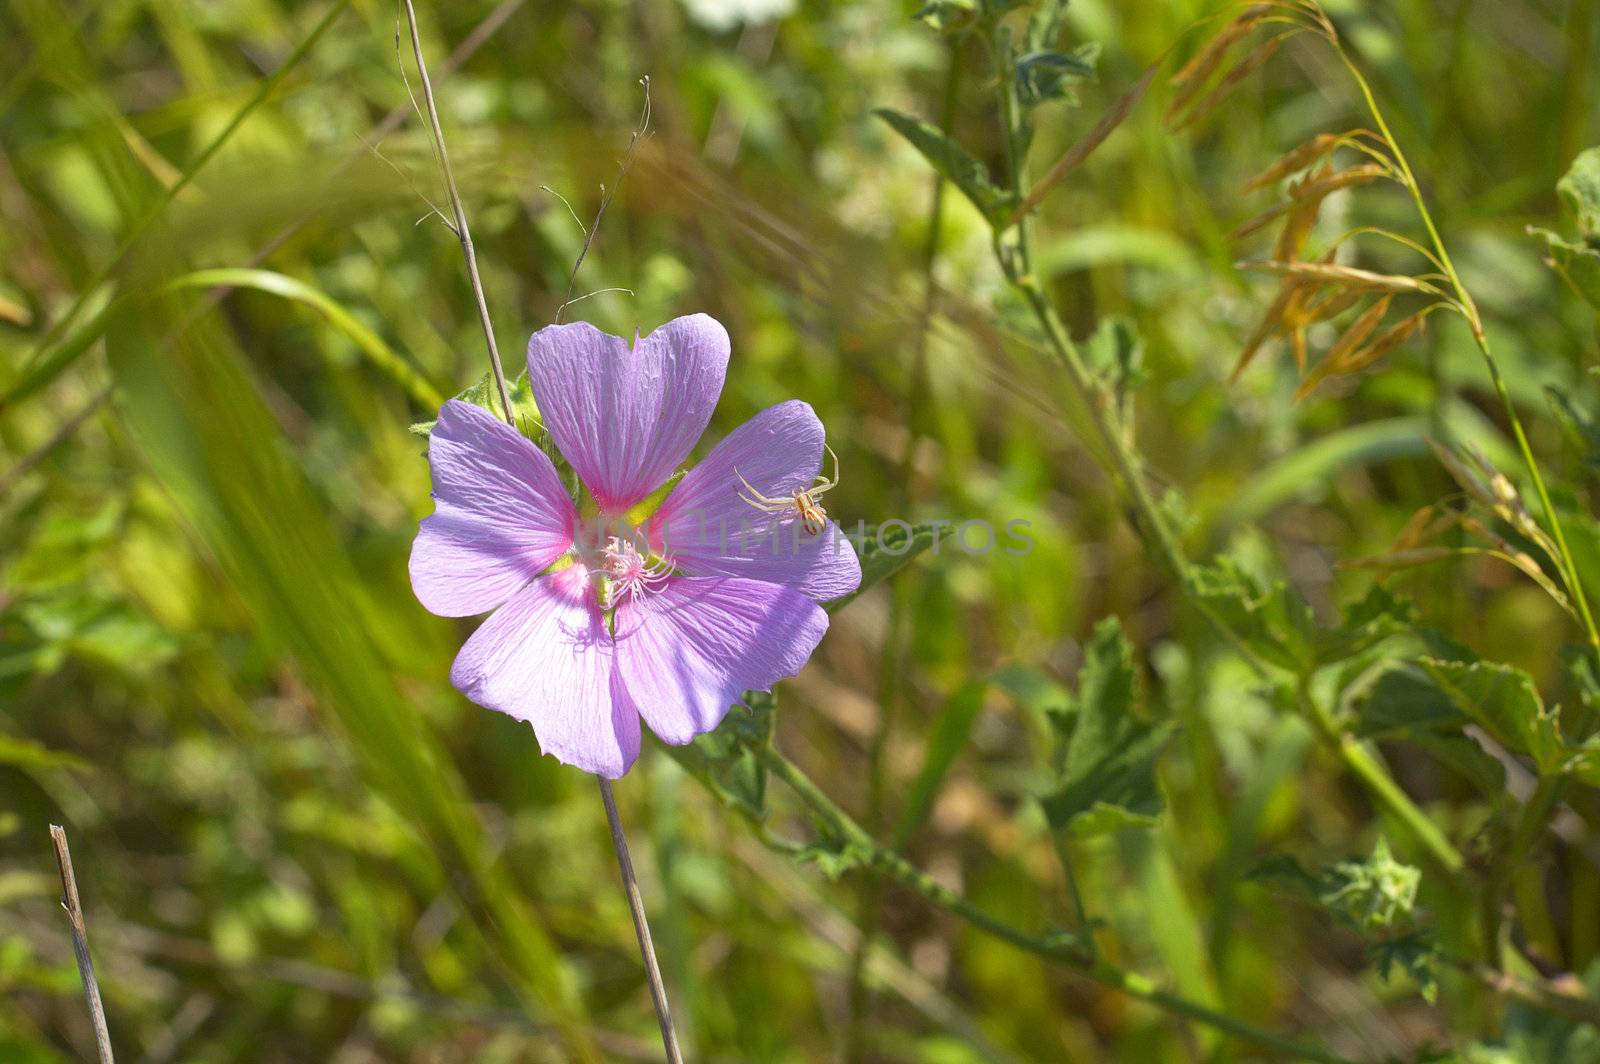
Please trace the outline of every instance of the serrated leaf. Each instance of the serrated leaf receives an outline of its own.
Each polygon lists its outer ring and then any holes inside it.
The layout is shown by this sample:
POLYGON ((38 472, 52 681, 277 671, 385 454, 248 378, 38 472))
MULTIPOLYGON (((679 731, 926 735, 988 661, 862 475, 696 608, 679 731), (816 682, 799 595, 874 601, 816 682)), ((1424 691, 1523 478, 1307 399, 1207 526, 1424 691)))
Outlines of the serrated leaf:
POLYGON ((667 748, 668 752, 681 766, 726 803, 758 821, 765 817, 767 772, 750 747, 770 740, 776 706, 776 697, 767 692, 745 692, 742 705, 733 707, 715 730, 699 736, 687 746, 667 748))
POLYGON ((1467 662, 1420 658, 1415 663, 1461 712, 1510 749, 1530 756, 1543 774, 1559 770, 1565 753, 1555 714, 1545 707, 1530 676, 1526 672, 1509 665, 1485 661, 1467 662))
POLYGON ((994 183, 986 166, 955 142, 943 131, 928 122, 892 109, 879 107, 873 112, 916 148, 936 171, 962 191, 978 210, 993 224, 1000 224, 1016 204, 1016 197, 994 183))
POLYGON ((1349 860, 1336 863, 1323 871, 1318 892, 1319 902, 1358 930, 1368 933, 1387 929, 1412 916, 1421 875, 1418 869, 1395 860, 1384 837, 1379 836, 1372 854, 1363 861, 1349 860))
POLYGON ((948 522, 914 524, 908 529, 899 525, 880 529, 878 535, 866 539, 857 547, 862 573, 861 582, 855 591, 822 604, 829 613, 836 612, 853 601, 874 585, 890 577, 952 533, 953 529, 948 522))
POLYGON ((872 862, 873 850, 855 842, 827 834, 822 834, 815 843, 808 844, 794 851, 794 855, 798 860, 813 864, 830 880, 836 880, 852 870, 867 866, 872 862))
POLYGON ((1392 970, 1397 967, 1411 977, 1422 997, 1429 1003, 1435 1002, 1438 990, 1437 975, 1439 955, 1432 933, 1425 930, 1418 930, 1374 943, 1369 950, 1380 977, 1388 982, 1392 970))
POLYGON ((1363 597, 1345 609, 1341 624, 1332 628, 1320 629, 1312 635, 1312 653, 1319 666, 1345 661, 1360 655, 1388 638, 1411 630, 1415 622, 1415 614, 1411 604, 1397 599, 1379 585, 1374 585, 1363 597))
POLYGON ((1132 649, 1116 618, 1109 618, 1098 624, 1089 642, 1076 693, 1065 708, 1051 716, 1059 743, 1056 756, 1057 784, 1040 800, 1052 828, 1084 836, 1153 823, 1164 809, 1155 771, 1157 759, 1174 732, 1168 722, 1150 723, 1134 717, 1136 685, 1132 649))
POLYGON ((1193 593, 1222 619, 1252 650, 1264 659, 1297 675, 1306 674, 1317 665, 1312 639, 1317 627, 1310 607, 1281 582, 1266 586, 1247 573, 1231 558, 1221 557, 1214 566, 1195 566, 1192 571, 1193 593))
POLYGON ((1381 671, 1373 681, 1353 699, 1355 733, 1363 738, 1378 740, 1403 739, 1416 744, 1472 782, 1484 795, 1497 796, 1504 792, 1505 766, 1461 731, 1470 721, 1441 689, 1416 666, 1399 662, 1381 671))

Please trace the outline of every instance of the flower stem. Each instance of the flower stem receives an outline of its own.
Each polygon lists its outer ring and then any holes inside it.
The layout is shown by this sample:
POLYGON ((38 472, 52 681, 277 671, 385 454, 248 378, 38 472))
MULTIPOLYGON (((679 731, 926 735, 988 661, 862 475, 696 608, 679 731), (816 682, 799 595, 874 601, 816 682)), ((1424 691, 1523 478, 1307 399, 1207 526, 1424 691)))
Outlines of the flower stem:
POLYGON ((495 339, 464 207, 454 176, 438 115, 431 84, 422 50, 413 1, 403 0, 413 52, 420 79, 434 146, 443 175, 453 216, 452 227, 462 247, 470 282, 505 419, 514 426, 514 418, 503 368, 495 339))
POLYGON ((876 874, 893 881, 984 932, 1043 959, 1072 970, 1107 987, 1146 1001, 1165 1011, 1214 1028, 1250 1044, 1297 1059, 1335 1064, 1351 1064, 1346 1058, 1243 1021, 1166 990, 1150 978, 1095 958, 1076 937, 1059 935, 1047 937, 1029 933, 1004 922, 943 885, 899 855, 883 847, 791 761, 767 743, 752 747, 756 755, 771 774, 784 781, 803 803, 831 831, 868 856, 868 867, 876 874))
MULTIPOLYGON (((505 419, 514 429, 515 420, 485 298, 464 207, 454 179, 421 46, 413 0, 402 0, 435 148, 446 185, 454 219, 453 228, 461 244, 505 419)), ((630 910, 668 1062, 674 1064, 682 1062, 665 989, 624 832, 609 779, 597 778, 628 906, 630 910)))
POLYGON ((606 813, 611 836, 642 957, 646 966, 647 979, 656 1013, 668 1064, 682 1064, 682 1057, 671 1018, 670 1007, 655 951, 640 891, 638 887, 628 847, 610 782, 606 777, 596 776, 606 813))

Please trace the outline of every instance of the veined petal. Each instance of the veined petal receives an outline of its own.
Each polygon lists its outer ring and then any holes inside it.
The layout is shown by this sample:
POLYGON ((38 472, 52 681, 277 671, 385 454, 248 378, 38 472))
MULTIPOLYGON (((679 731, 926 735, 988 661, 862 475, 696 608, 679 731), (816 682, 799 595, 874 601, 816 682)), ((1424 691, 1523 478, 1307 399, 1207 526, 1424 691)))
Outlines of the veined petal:
POLYGON ((441 616, 468 616, 489 611, 505 602, 572 545, 576 510, 549 458, 520 433, 480 407, 453 399, 445 404, 430 437, 428 452, 436 510, 422 521, 408 563, 413 589, 425 608, 441 616))
POLYGON ((759 493, 781 501, 812 485, 821 466, 824 430, 809 404, 793 399, 760 412, 728 435, 676 485, 647 525, 652 548, 670 556, 681 571, 694 576, 735 576, 787 585, 820 602, 854 592, 861 580, 860 564, 852 544, 832 521, 817 535, 805 533, 796 510, 772 514, 749 502, 745 481, 759 493))
POLYGON ((533 393, 551 436, 600 505, 607 513, 621 513, 645 498, 682 464, 706 427, 722 389, 730 351, 729 337, 721 325, 709 316, 698 314, 672 320, 630 346, 624 340, 582 323, 546 327, 533 335, 529 343, 528 360, 533 393))
POLYGON ((612 779, 622 776, 638 757, 640 742, 639 716, 617 682, 613 640, 598 609, 583 565, 575 565, 535 580, 490 617, 463 646, 451 670, 451 683, 475 703, 531 723, 543 752, 586 771, 612 779))
POLYGON ((765 690, 800 671, 828 628, 828 617, 820 606, 793 589, 748 579, 679 577, 653 594, 635 597, 618 606, 615 615, 617 673, 630 700, 658 737, 670 744, 681 745, 714 728, 745 690, 765 690))

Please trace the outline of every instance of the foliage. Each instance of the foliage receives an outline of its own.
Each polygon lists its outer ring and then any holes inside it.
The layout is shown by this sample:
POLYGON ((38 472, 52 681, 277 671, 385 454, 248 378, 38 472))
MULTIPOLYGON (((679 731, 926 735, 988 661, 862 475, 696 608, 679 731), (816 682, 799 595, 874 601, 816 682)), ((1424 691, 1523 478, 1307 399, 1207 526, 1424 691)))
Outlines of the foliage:
MULTIPOLYGON (((1600 309, 1600 79, 1588 5, 1388 3, 1200 5, 933 0, 921 9, 865 3, 525 4, 418 5, 424 44, 521 430, 541 436, 519 351, 566 300, 574 262, 589 245, 565 312, 619 334, 702 309, 729 325, 734 362, 710 438, 788 397, 814 405, 844 471, 827 509, 847 532, 864 522, 862 591, 829 605, 830 632, 810 667, 684 748, 651 747, 617 790, 685 1043, 692 1059, 941 1061, 1423 1058, 1524 1063, 1596 1059, 1600 667, 1590 603, 1600 591, 1595 313, 1600 309), (1030 552, 971 551, 952 531, 961 521, 1029 522, 1030 552), (656 117, 617 183, 646 72, 656 117)), ((471 708, 448 686, 449 658, 473 623, 427 616, 406 586, 406 553, 430 491, 422 442, 443 394, 501 413, 431 148, 396 65, 394 11, 357 4, 18 3, 0 13, 9 59, 0 82, 0 1003, 0 1059, 62 1061, 91 1053, 45 825, 68 826, 119 1057, 210 1061, 658 1059, 653 1023, 594 785, 540 755, 527 726, 471 708)))

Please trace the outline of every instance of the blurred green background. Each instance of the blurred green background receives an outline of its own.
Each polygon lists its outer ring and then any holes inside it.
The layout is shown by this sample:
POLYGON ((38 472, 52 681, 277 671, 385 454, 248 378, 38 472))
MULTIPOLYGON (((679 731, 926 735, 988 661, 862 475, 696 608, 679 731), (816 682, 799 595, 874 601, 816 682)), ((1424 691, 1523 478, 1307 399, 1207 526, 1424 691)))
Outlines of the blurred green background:
MULTIPOLYGON (((655 1059, 654 1027, 594 785, 540 754, 527 727, 469 705, 446 682, 451 656, 472 626, 431 617, 411 597, 404 562, 430 488, 422 442, 406 430, 487 365, 457 241, 428 207, 445 196, 401 74, 393 8, 360 0, 340 8, 256 0, 9 0, 0 19, 0 418, 0 1059, 85 1060, 91 1051, 45 825, 68 826, 119 1057, 152 1061, 567 1060, 557 1029, 588 1032, 609 1059, 655 1059), (149 301, 102 338, 83 323, 128 294, 149 301), (44 340, 77 356, 48 375, 28 360, 44 340), (238 131, 187 181, 196 158, 245 109, 238 131), (254 108, 252 98, 314 32, 309 49, 254 108), (51 327, 81 297, 86 307, 58 337, 51 327)), ((893 517, 1031 521, 1032 554, 928 557, 843 610, 811 666, 783 687, 778 745, 869 825, 896 814, 941 707, 971 679, 1016 663, 1065 681, 1096 618, 1118 614, 1144 657, 1152 705, 1185 726, 1160 775, 1171 812, 1155 830, 1085 843, 1078 865, 1115 959, 1243 1016, 1376 1061, 1477 1033, 1482 1000, 1449 981, 1436 1008, 1370 972, 1359 939, 1243 876, 1275 847, 1329 860, 1369 851, 1381 824, 1367 797, 1254 691, 1248 672, 1175 596, 1057 401, 1066 388, 1017 322, 979 217, 958 194, 944 196, 923 386, 916 383, 933 181, 921 159, 869 113, 878 104, 936 117, 951 49, 899 4, 815 0, 473 1, 422 5, 422 30, 502 349, 511 365, 560 304, 584 233, 558 194, 587 222, 616 175, 648 74, 654 118, 579 276, 572 315, 619 333, 705 310, 729 327, 734 357, 710 440, 770 403, 799 396, 819 411, 844 470, 828 509, 848 525, 893 517)), ((1359 101, 1325 49, 1294 43, 1197 129, 1164 130, 1165 81, 1040 213, 1039 265, 1076 335, 1124 315, 1146 344, 1137 438, 1158 488, 1183 495, 1194 553, 1227 547, 1330 611, 1372 581, 1336 563, 1386 551, 1413 511, 1456 490, 1423 442, 1441 424, 1505 454, 1507 435, 1465 328, 1445 316, 1380 370, 1296 404, 1293 360, 1273 347, 1234 384, 1227 377, 1271 287, 1235 271, 1226 232, 1271 202, 1239 198, 1238 184, 1314 133, 1359 124, 1359 101)), ((1598 141, 1595 1, 1401 0, 1327 5, 1409 152, 1549 467, 1575 479, 1583 466, 1546 411, 1545 386, 1591 400, 1595 313, 1560 284, 1525 225, 1568 229, 1552 187, 1578 150, 1598 141)), ((775 854, 650 741, 618 789, 687 1047, 695 1060, 834 1060, 846 1038, 857 888, 775 854)), ((888 1062, 1237 1059, 1251 1056, 991 940, 890 888, 868 976, 867 1057, 888 1062)), ((1037 713, 992 693, 910 855, 934 876, 1023 927, 1067 920, 1065 888, 1031 789, 1043 737, 1037 713)), ((1099 82, 1040 113, 1036 158, 1048 163, 1168 48, 1191 53, 1212 2, 1073 0, 1065 41, 1101 45, 1099 82)), ((1546 678, 1568 630, 1559 610, 1507 566, 1425 567, 1389 581, 1463 642, 1546 678)), ((1575 850, 1556 850, 1552 926, 1534 930, 1568 969, 1582 971, 1600 949, 1600 874, 1575 850)), ((1391 756, 1400 781, 1456 839, 1483 812, 1471 791, 1412 750, 1391 756)), ((998 166, 992 87, 976 43, 967 43, 953 116, 960 140, 998 166)), ((1398 192, 1331 199, 1321 226, 1415 226, 1398 192)), ((1426 877, 1422 893, 1441 923, 1470 920, 1426 877)), ((801 837, 808 827, 780 800, 771 826, 801 837)))

